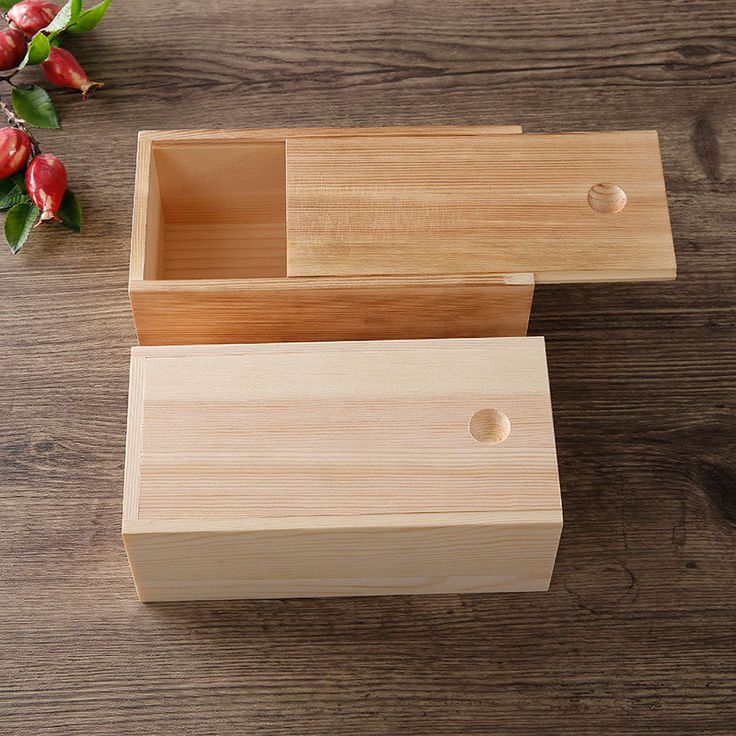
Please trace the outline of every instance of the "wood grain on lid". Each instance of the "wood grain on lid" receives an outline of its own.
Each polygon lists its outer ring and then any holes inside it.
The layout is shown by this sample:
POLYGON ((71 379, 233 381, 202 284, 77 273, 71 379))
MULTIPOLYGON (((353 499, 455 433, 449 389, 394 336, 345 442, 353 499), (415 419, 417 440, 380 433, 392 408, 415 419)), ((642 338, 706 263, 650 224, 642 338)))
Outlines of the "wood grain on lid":
MULTIPOLYGON (((144 406, 130 415, 140 422, 137 439, 139 451, 137 489, 140 520, 207 519, 268 516, 542 510, 559 508, 559 488, 543 338, 537 338, 474 339, 233 346, 192 346, 134 349, 134 356, 144 362, 138 378, 144 386, 130 395, 144 406), (510 431, 498 442, 477 441, 468 426, 477 411, 497 410, 508 418, 510 431)), ((494 428, 485 426, 483 438, 494 428)))
POLYGON ((628 280, 674 278, 675 261, 657 133, 637 132, 471 137, 288 139, 287 146, 287 269, 289 276, 533 272, 538 282, 628 280), (625 193, 626 205, 604 215, 589 203, 589 191, 604 182, 625 193))

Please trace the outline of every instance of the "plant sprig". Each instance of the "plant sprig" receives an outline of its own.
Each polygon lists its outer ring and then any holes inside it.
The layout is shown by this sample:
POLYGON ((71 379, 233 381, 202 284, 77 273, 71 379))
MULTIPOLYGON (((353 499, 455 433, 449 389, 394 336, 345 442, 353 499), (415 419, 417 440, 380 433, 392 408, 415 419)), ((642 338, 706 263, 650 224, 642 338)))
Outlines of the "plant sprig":
MULTIPOLYGON (((103 0, 85 11, 82 0, 69 0, 48 24, 29 38, 25 55, 16 68, 7 73, 0 73, 0 82, 9 86, 12 106, 7 103, 0 93, 0 112, 6 119, 9 126, 23 131, 29 138, 31 145, 31 154, 28 161, 41 154, 41 144, 31 129, 54 129, 61 128, 52 99, 41 85, 18 82, 15 78, 25 67, 39 65, 46 61, 54 48, 62 44, 67 34, 81 34, 93 30, 103 18, 112 0, 103 0)), ((0 210, 6 210, 4 233, 6 241, 12 252, 17 253, 25 244, 34 222, 38 220, 39 210, 27 191, 23 175, 19 173, 0 181, 0 210)), ((73 192, 67 189, 57 214, 62 226, 79 233, 82 225, 82 213, 80 204, 73 192)), ((0 0, 0 16, 7 22, 8 12, 20 0, 0 0)))

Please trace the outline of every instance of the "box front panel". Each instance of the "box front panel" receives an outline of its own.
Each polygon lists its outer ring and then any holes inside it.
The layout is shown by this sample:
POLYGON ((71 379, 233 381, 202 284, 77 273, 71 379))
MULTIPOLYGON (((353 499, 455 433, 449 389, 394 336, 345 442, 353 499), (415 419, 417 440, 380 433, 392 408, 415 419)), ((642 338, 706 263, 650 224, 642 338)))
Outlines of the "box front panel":
POLYGON ((156 533, 143 531, 144 525, 129 524, 126 545, 141 601, 154 601, 440 593, 539 591, 548 589, 561 527, 561 514, 557 512, 509 516, 506 520, 478 514, 449 516, 414 523, 388 516, 350 526, 338 522, 320 527, 316 518, 310 528, 300 528, 295 524, 236 531, 163 531, 156 533))
POLYGON ((184 285, 171 281, 132 283, 130 295, 140 345, 225 344, 320 341, 522 336, 526 334, 534 289, 533 277, 529 274, 467 277, 447 276, 360 278, 287 279, 232 283, 220 281, 202 285, 190 282, 184 285))

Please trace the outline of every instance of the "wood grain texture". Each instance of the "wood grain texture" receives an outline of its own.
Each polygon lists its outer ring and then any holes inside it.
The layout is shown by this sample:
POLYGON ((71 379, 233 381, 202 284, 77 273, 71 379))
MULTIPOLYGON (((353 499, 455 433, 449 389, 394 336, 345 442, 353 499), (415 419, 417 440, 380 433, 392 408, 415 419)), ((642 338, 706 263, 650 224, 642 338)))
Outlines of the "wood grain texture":
POLYGON ((651 130, 581 134, 415 138, 286 139, 287 272, 289 276, 366 275, 379 274, 533 272, 538 282, 674 279, 676 267, 657 134, 651 130), (629 202, 618 212, 601 213, 589 204, 589 191, 601 182, 611 182, 623 189, 629 202))
MULTIPOLYGON (((388 278, 287 279, 286 206, 286 140, 345 135, 371 137, 386 133, 384 128, 347 129, 277 129, 139 133, 134 200, 129 292, 140 344, 187 344, 407 338, 525 335, 533 296, 533 278, 530 274, 388 278)), ((421 138, 440 133, 455 139, 520 133, 519 126, 410 127, 393 129, 395 134, 421 138)))
POLYGON ((339 128, 320 127, 206 130, 140 131, 138 135, 131 257, 131 279, 248 278, 286 276, 286 138, 370 137, 387 135, 418 137, 434 136, 467 137, 521 133, 521 127, 514 125, 414 126, 339 128))
POLYGON ((126 549, 141 601, 150 602, 201 600, 367 596, 494 592, 547 591, 563 522, 559 508, 555 511, 435 514, 388 514, 348 516, 317 516, 256 519, 213 525, 197 523, 124 522, 123 531, 126 549))
POLYGON ((143 358, 144 366, 133 373, 132 398, 137 424, 130 429, 136 450, 139 519, 178 519, 193 520, 271 516, 559 509, 559 488, 543 338, 538 337, 454 340, 381 341, 133 348, 133 361, 143 358), (467 426, 476 411, 497 409, 510 419, 512 430, 498 443, 474 439, 467 426))
POLYGON ((288 138, 328 138, 348 136, 352 137, 399 136, 421 137, 442 135, 463 136, 521 134, 522 128, 518 125, 484 125, 421 125, 322 127, 309 126, 282 128, 271 126, 264 128, 187 129, 177 130, 141 131, 138 135, 156 144, 157 148, 188 147, 193 141, 206 144, 221 143, 225 141, 232 143, 248 143, 254 139, 262 141, 284 141, 288 138))
MULTIPOLYGON (((161 211, 152 215, 164 222, 162 240, 154 244, 154 256, 159 247, 164 252, 155 276, 160 279, 263 278, 286 276, 286 139, 317 139, 347 135, 368 138, 387 134, 386 128, 348 129, 309 129, 277 130, 175 132, 168 139, 165 133, 145 133, 138 137, 141 147, 151 146, 153 150, 151 173, 151 189, 160 181, 161 211)), ((520 132, 519 126, 498 126, 420 127, 393 128, 393 135, 423 139, 435 135, 449 136, 453 139, 503 135, 520 132)), ((134 212, 134 219, 148 217, 145 213, 134 212)), ((156 202, 146 202, 146 206, 156 207, 156 202)))
POLYGON ((46 150, 61 156, 87 216, 82 236, 41 229, 17 257, 0 251, 0 627, 0 706, 3 733, 12 736, 150 736, 159 733, 331 736, 342 731, 360 735, 529 736, 732 735, 736 718, 734 649, 736 570, 736 431, 736 282, 733 277, 736 181, 735 7, 723 1, 585 3, 527 0, 509 4, 295 0, 252 3, 218 0, 202 5, 113 2, 103 25, 68 46, 91 74, 109 85, 83 107, 76 94, 54 93, 64 130, 38 132, 46 150), (526 131, 658 129, 679 271, 675 283, 539 286, 529 331, 546 337, 565 518, 566 522, 549 593, 140 605, 135 596, 119 537, 130 347, 136 342, 127 294, 136 134, 139 129, 391 124, 521 123, 526 131))
POLYGON ((419 593, 546 591, 563 522, 543 337, 458 340, 418 340, 133 348, 123 532, 139 595, 146 601, 419 593))
POLYGON ((534 290, 534 279, 529 273, 505 276, 450 276, 430 277, 261 279, 251 280, 131 281, 130 296, 140 345, 314 341, 320 340, 522 336, 526 334, 534 290))

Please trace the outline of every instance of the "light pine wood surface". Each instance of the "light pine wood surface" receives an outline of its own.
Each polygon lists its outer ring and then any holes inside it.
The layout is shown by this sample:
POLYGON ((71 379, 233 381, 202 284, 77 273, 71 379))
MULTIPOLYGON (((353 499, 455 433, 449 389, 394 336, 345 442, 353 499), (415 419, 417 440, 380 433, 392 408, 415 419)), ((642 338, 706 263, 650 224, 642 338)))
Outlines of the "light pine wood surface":
POLYGON ((526 334, 534 290, 534 281, 531 273, 500 276, 383 277, 274 279, 243 279, 147 281, 130 282, 130 296, 140 343, 145 345, 224 343, 248 343, 315 340, 521 336, 526 334))
POLYGON ((733 277, 736 182, 734 47, 736 8, 726 2, 516 2, 265 2, 155 3, 114 1, 102 26, 68 46, 92 75, 108 86, 84 105, 76 93, 53 93, 64 129, 38 132, 45 150, 62 157, 87 218, 81 236, 39 227, 18 257, 0 250, 0 698, 1 732, 10 736, 147 736, 170 733, 275 736, 359 735, 543 736, 734 736, 736 535, 734 408, 736 404, 736 282, 733 277), (529 332, 546 338, 565 523, 549 593, 406 596, 140 605, 120 540, 130 348, 136 341, 127 292, 137 130, 326 126, 389 126, 409 124, 521 124, 527 133, 658 129, 679 271, 677 282, 538 285, 529 332))
POLYGON ((412 127, 143 132, 139 135, 129 293, 141 344, 181 344, 330 339, 365 339, 525 335, 533 289, 507 288, 529 270, 543 281, 605 281, 674 278, 675 262, 657 135, 653 132, 520 135, 520 127, 412 127), (482 292, 474 288, 479 279, 486 282, 482 292))
MULTIPOLYGON (((287 278, 286 205, 286 140, 346 136, 386 136, 386 128, 326 129, 322 128, 282 129, 259 130, 141 132, 138 145, 129 290, 139 341, 147 345, 442 337, 525 335, 534 291, 531 274, 479 274, 475 277, 450 273, 434 278, 423 277, 287 278)), ((520 126, 392 127, 393 135, 429 140, 438 134, 456 140, 472 137, 503 136, 521 132, 520 126)))
POLYGON ((389 135, 422 139, 440 135, 452 138, 521 134, 520 126, 480 126, 399 126, 391 128, 278 128, 237 130, 142 131, 139 136, 131 266, 131 278, 163 279, 262 278, 286 275, 286 139, 320 139, 346 136, 368 138, 389 135))
POLYGON ((390 138, 288 139, 286 157, 287 181, 287 271, 290 276, 495 272, 533 272, 538 282, 674 279, 676 267, 657 134, 650 131, 550 135, 482 136, 454 138, 390 138), (592 188, 609 182, 626 192, 627 204, 615 213, 588 198, 592 188))
POLYGON ((286 517, 250 520, 216 526, 176 522, 126 522, 124 539, 140 599, 147 602, 201 600, 405 595, 492 592, 547 591, 561 529, 560 512, 548 511, 479 513, 286 517))
MULTIPOLYGON (((143 360, 143 368, 134 372, 144 387, 132 384, 132 395, 142 402, 137 428, 139 519, 203 519, 269 516, 559 509, 557 469, 543 337, 453 340, 337 342, 234 346, 133 348, 132 361, 143 360), (495 436, 474 438, 468 424, 477 412, 498 408, 513 427, 507 437, 494 444, 495 436)), ((490 425, 501 423, 490 416, 490 425)))
POLYGON ((455 340, 420 340, 133 348, 123 531, 140 596, 147 601, 165 600, 399 593, 546 590, 561 529, 561 504, 543 337, 455 340), (209 530, 208 521, 224 521, 223 529, 209 530), (182 532, 171 532, 171 523, 183 522, 182 532))

